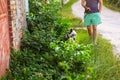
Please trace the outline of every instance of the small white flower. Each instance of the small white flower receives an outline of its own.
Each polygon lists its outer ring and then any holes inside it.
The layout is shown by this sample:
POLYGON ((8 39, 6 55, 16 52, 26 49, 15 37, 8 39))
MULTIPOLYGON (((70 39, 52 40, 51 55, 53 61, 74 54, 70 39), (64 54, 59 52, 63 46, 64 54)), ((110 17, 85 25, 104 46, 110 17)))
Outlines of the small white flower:
POLYGON ((57 46, 55 49, 56 52, 61 48, 57 46))

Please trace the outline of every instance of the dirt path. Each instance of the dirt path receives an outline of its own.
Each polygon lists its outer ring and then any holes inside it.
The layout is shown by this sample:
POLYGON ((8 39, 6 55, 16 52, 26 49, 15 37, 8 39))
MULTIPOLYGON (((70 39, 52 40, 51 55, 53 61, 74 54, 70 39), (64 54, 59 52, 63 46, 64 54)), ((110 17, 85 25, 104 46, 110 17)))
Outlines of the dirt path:
MULTIPOLYGON (((119 12, 115 12, 105 7, 103 7, 103 10, 101 15, 102 19, 102 24, 98 26, 98 31, 101 35, 102 33, 102 36, 106 39, 110 40, 111 44, 112 44, 114 49, 114 53, 118 54, 119 53, 120 55, 120 13, 119 12)), ((80 1, 77 2, 72 5, 72 10, 74 15, 83 19, 84 14, 84 10, 81 5, 80 1)))

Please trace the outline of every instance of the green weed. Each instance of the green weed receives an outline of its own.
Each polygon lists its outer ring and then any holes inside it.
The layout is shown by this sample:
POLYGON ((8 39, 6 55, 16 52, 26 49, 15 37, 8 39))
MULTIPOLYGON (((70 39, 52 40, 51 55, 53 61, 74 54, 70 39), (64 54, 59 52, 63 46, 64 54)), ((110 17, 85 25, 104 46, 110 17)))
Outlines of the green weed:
MULTIPOLYGON (((92 67, 94 72, 90 75, 92 75, 92 79, 90 80, 120 80, 120 64, 118 60, 117 62, 114 56, 114 54, 112 50, 113 50, 112 46, 109 41, 104 39, 99 35, 98 38, 98 44, 96 46, 92 46, 91 48, 91 52, 92 60, 88 65, 92 67)), ((86 30, 77 30, 77 41, 80 43, 89 44, 89 42, 88 35, 86 30)))

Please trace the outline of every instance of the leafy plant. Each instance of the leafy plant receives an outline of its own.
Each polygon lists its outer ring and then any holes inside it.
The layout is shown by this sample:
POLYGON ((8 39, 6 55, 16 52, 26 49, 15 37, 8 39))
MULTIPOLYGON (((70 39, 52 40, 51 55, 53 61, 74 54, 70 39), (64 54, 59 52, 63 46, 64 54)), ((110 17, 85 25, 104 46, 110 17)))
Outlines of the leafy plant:
POLYGON ((87 70, 87 65, 89 62, 91 58, 90 57, 90 45, 84 46, 86 45, 80 44, 82 45, 77 44, 75 41, 70 39, 71 40, 69 40, 65 42, 61 41, 55 42, 51 42, 50 45, 50 49, 49 53, 47 52, 43 54, 36 54, 36 50, 35 52, 32 48, 31 50, 28 48, 24 49, 21 51, 13 51, 11 55, 11 59, 10 70, 9 69, 8 74, 6 78, 7 79, 12 80, 16 79, 17 80, 36 80, 41 80, 39 79, 46 80, 65 80, 63 79, 71 80, 75 80, 80 79, 84 80, 87 75, 86 74, 82 74, 87 70))
POLYGON ((30 0, 30 6, 31 9, 29 14, 28 12, 27 20, 29 28, 23 35, 22 42, 21 50, 17 51, 14 51, 11 53, 10 70, 8 70, 8 75, 3 79, 16 80, 83 80, 86 78, 87 74, 85 74, 86 70, 88 70, 88 66, 87 65, 91 59, 90 52, 91 54, 90 45, 79 44, 75 41, 71 39, 70 39, 67 41, 62 41, 63 35, 68 31, 71 26, 71 24, 69 21, 69 20, 63 18, 57 13, 59 4, 49 3, 51 4, 45 4, 39 0, 30 0), (42 6, 40 4, 41 2, 42 6), (35 5, 33 6, 31 6, 31 5, 35 5))
POLYGON ((73 40, 70 39, 69 41, 64 43, 65 42, 58 42, 57 44, 55 43, 51 43, 51 47, 55 52, 55 54, 54 54, 60 62, 59 64, 63 66, 61 67, 65 69, 65 71, 67 71, 70 69, 72 71, 76 72, 80 72, 85 71, 85 70, 87 66, 85 65, 89 62, 90 58, 90 45, 85 46, 85 45, 82 44, 80 45, 73 40), (62 57, 57 57, 57 56, 61 56, 62 57), (69 65, 69 66, 67 65, 68 63, 69 65), (66 70, 67 68, 68 70, 66 70), (67 61, 64 61, 65 60, 67 61))
POLYGON ((52 3, 50 4, 45 4, 41 5, 43 6, 36 4, 41 2, 35 0, 34 1, 30 1, 30 6, 34 5, 34 7, 31 7, 31 9, 30 14, 29 12, 27 18, 28 28, 28 32, 27 30, 25 34, 24 32, 24 35, 22 39, 22 44, 21 49, 25 48, 26 47, 27 47, 34 50, 35 52, 36 50, 36 53, 47 51, 49 52, 50 48, 49 50, 49 43, 58 39, 59 39, 59 40, 63 38, 64 34, 70 29, 70 25, 71 25, 69 21, 69 20, 63 18, 56 12, 60 9, 59 4, 52 3), (34 9, 35 8, 37 9, 34 9))

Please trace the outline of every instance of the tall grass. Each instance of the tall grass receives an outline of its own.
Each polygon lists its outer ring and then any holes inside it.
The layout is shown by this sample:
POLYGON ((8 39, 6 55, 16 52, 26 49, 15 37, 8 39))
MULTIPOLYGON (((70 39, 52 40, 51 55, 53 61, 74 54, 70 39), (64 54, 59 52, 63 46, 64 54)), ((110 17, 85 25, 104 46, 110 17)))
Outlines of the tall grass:
MULTIPOLYGON (((112 50, 113 50, 112 47, 113 46, 109 43, 110 42, 104 39, 99 35, 98 40, 98 44, 96 46, 92 46, 91 49, 92 53, 91 51, 92 54, 91 55, 93 59, 89 65, 90 67, 91 65, 94 69, 94 75, 92 79, 93 80, 120 80, 120 65, 119 61, 115 61, 117 60, 115 59, 113 54, 114 54, 112 50)), ((80 43, 89 44, 88 35, 86 30, 78 30, 77 33, 77 41, 80 43)))
POLYGON ((109 8, 113 10, 118 11, 120 12, 120 0, 114 1, 116 0, 104 0, 104 5, 109 8))

